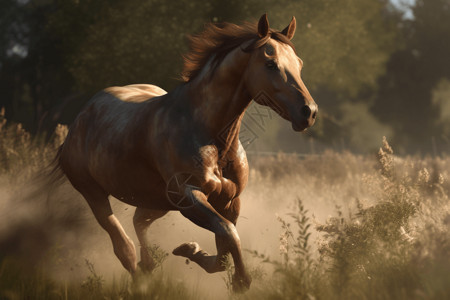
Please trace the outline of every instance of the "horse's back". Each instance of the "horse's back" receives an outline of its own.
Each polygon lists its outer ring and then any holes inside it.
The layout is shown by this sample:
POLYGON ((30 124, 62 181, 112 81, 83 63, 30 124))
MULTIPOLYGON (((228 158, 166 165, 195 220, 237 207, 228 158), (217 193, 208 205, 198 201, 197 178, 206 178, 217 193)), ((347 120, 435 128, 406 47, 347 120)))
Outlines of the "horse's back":
POLYGON ((122 153, 125 151, 135 151, 140 150, 145 143, 146 133, 148 129, 149 116, 153 115, 154 108, 157 107, 159 102, 155 100, 146 101, 168 93, 157 86, 146 84, 136 84, 120 87, 116 86, 107 88, 94 96, 79 114, 70 128, 69 133, 65 141, 63 154, 71 155, 75 152, 81 152, 86 157, 93 155, 99 155, 111 152, 118 153, 122 153), (101 154, 97 149, 103 149, 101 154))
POLYGON ((107 88, 104 91, 110 94, 123 101, 128 102, 142 102, 155 97, 167 94, 165 90, 157 86, 148 84, 132 84, 134 85, 120 86, 115 86, 107 88))
POLYGON ((165 190, 160 191, 160 186, 165 186, 153 165, 152 157, 148 155, 147 138, 155 108, 159 106, 160 102, 156 100, 149 100, 167 94, 164 90, 156 86, 140 84, 121 87, 114 87, 108 88, 96 94, 80 113, 70 128, 69 133, 61 149, 59 160, 59 165, 74 187, 79 190, 97 186, 101 190, 118 198, 124 197, 123 201, 133 205, 167 205, 164 203, 144 203, 142 199, 150 194, 161 195, 165 190))

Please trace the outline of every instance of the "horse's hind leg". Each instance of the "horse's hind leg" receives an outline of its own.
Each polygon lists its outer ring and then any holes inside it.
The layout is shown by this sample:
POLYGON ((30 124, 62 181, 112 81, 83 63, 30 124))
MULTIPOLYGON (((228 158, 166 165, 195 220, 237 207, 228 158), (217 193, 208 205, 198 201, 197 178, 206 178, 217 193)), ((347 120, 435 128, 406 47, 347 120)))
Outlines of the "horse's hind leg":
POLYGON ((113 246, 114 252, 126 270, 127 269, 133 276, 136 270, 136 262, 137 260, 135 247, 133 241, 128 237, 118 219, 113 214, 107 194, 99 189, 91 190, 82 189, 83 191, 79 190, 87 201, 96 219, 101 226, 110 236, 113 246))
POLYGON ((149 245, 148 238, 146 234, 149 227, 155 220, 164 216, 168 211, 152 210, 146 209, 139 207, 137 207, 133 218, 133 222, 135 229, 137 237, 140 243, 140 248, 141 260, 138 264, 142 271, 147 272, 151 272, 156 266, 154 260, 150 254, 148 250, 149 245))

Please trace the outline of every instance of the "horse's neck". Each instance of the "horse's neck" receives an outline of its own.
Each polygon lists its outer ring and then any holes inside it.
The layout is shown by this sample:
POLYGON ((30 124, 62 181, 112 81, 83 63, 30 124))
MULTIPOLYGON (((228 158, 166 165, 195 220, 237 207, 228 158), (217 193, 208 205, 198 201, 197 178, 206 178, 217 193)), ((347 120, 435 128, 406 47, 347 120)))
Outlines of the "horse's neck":
POLYGON ((205 69, 193 82, 189 83, 190 87, 189 99, 193 107, 193 117, 195 122, 202 125, 208 131, 208 135, 212 138, 223 154, 225 154, 229 151, 237 150, 236 148, 238 141, 241 122, 246 109, 250 103, 251 98, 245 88, 244 81, 244 74, 248 63, 249 55, 237 48, 228 55, 214 71, 213 75, 208 74, 205 69))

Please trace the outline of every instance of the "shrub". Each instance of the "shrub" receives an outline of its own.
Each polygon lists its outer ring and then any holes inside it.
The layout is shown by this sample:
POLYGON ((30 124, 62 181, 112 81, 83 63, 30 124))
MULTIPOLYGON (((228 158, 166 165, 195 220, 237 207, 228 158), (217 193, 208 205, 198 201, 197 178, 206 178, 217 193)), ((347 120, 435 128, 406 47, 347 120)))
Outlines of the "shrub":
POLYGON ((409 162, 399 161, 385 138, 378 154, 376 171, 364 175, 363 181, 376 200, 373 204, 365 204, 357 198, 355 207, 346 216, 339 205, 336 210, 336 216, 329 218, 325 224, 319 224, 314 228, 321 234, 317 253, 312 252, 309 243, 311 224, 302 203, 299 199, 296 212, 290 215, 297 230, 292 229, 291 224, 279 217, 281 225, 280 246, 281 260, 272 260, 254 250, 253 255, 274 266, 275 273, 257 296, 267 299, 411 299, 418 298, 441 299, 450 297, 449 277, 450 238, 448 234, 450 219, 446 195, 444 191, 444 178, 442 174, 434 174, 434 181, 427 168, 414 172, 415 166, 409 162), (432 213, 432 219, 426 217, 426 211, 440 207, 432 207, 437 203, 441 204, 444 211, 439 220, 435 220, 437 213, 432 213))

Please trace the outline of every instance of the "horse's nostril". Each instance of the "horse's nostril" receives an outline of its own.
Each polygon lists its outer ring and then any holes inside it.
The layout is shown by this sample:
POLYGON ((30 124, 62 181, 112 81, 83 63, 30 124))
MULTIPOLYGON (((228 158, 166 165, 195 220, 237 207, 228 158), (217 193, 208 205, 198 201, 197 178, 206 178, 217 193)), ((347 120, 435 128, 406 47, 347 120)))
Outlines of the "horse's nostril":
POLYGON ((315 119, 317 115, 317 113, 315 110, 313 114, 312 113, 312 118, 315 119))
POLYGON ((305 118, 309 118, 311 114, 311 110, 309 106, 306 105, 302 107, 300 111, 301 115, 305 117, 305 118))

